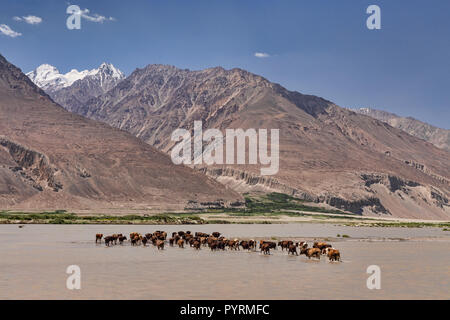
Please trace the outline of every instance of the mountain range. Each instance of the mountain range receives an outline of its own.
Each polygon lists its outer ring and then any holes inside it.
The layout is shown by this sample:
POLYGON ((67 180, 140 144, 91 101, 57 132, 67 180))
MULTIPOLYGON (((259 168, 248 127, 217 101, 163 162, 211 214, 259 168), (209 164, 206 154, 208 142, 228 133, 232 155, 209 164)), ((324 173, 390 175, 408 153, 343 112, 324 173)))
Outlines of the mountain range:
MULTIPOLYGON (((195 120, 202 120, 204 128, 215 128, 223 131, 229 128, 280 128, 280 171, 274 176, 261 176, 257 165, 236 165, 192 166, 197 170, 240 193, 277 191, 287 193, 309 201, 326 204, 355 213, 371 215, 378 214, 410 218, 437 219, 448 218, 450 214, 450 153, 377 119, 340 107, 325 99, 288 90, 264 78, 241 69, 226 70, 220 67, 194 71, 163 65, 150 65, 141 69, 137 69, 130 75, 102 93, 95 93, 82 103, 71 103, 71 97, 61 103, 67 110, 128 132, 167 154, 175 146, 170 136, 175 129, 182 128, 192 131, 195 120)), ((83 79, 74 82, 80 87, 83 79)))
MULTIPOLYGON (((67 111, 56 103, 24 74, 0 55, 0 208, 7 209, 46 210, 51 209, 101 210, 106 209, 131 210, 135 208, 161 210, 179 210, 193 204, 223 204, 242 200, 240 195, 193 169, 183 166, 175 166, 168 156, 124 131, 116 129, 104 123, 91 120, 67 111)), ((85 78, 99 76, 90 73, 85 78)))
POLYGON ((353 109, 355 112, 369 116, 389 124, 390 125, 406 132, 411 135, 415 136, 431 143, 440 148, 450 151, 450 130, 442 129, 431 125, 410 117, 402 117, 390 112, 369 108, 359 108, 357 109, 353 109))
MULTIPOLYGON (((70 112, 82 109, 87 101, 106 93, 126 77, 119 69, 108 63, 102 63, 99 68, 90 70, 79 71, 74 69, 65 74, 60 74, 56 67, 46 64, 40 66, 32 72, 27 73, 27 76, 38 86, 44 90, 51 96, 53 100, 61 105, 70 112)), ((450 151, 450 130, 442 129, 410 117, 402 117, 386 111, 369 108, 356 108, 350 110, 382 121, 409 134, 429 142, 440 148, 445 149, 450 151)))

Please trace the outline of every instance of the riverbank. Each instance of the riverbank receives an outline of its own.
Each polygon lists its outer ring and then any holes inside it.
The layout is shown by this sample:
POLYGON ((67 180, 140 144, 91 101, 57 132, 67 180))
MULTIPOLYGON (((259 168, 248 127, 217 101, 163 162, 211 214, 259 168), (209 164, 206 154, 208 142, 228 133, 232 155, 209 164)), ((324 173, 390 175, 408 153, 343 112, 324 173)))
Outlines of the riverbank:
POLYGON ((89 212, 69 212, 65 210, 61 210, 46 212, 34 212, 0 211, 0 224, 110 224, 125 225, 129 224, 136 225, 191 225, 214 224, 276 224, 299 223, 328 223, 345 226, 400 227, 438 227, 450 231, 450 221, 435 221, 394 218, 390 216, 379 216, 371 217, 344 211, 331 207, 308 202, 282 193, 270 193, 265 195, 255 196, 245 195, 245 207, 237 208, 216 208, 191 210, 187 209, 181 212, 169 212, 157 213, 149 211, 129 211, 122 209, 118 211, 108 211, 103 213, 89 212))
POLYGON ((334 214, 321 214, 309 212, 303 212, 293 211, 285 212, 281 211, 277 212, 255 213, 225 212, 197 212, 131 215, 121 215, 91 214, 87 215, 70 213, 63 211, 59 211, 36 213, 4 211, 0 213, 0 224, 93 224, 116 225, 191 225, 214 224, 275 224, 308 223, 325 223, 343 226, 362 227, 402 227, 411 228, 434 227, 441 228, 445 231, 450 231, 450 221, 433 221, 389 218, 380 218, 334 214))

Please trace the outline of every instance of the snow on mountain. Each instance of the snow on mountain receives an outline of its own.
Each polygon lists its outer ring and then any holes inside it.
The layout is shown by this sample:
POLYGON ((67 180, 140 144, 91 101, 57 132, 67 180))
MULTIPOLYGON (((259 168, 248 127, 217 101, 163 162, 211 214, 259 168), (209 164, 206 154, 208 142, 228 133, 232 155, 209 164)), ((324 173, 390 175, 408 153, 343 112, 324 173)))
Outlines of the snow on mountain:
POLYGON ((85 78, 89 76, 99 81, 101 86, 104 82, 111 81, 115 82, 124 78, 124 74, 118 69, 111 64, 106 63, 102 63, 99 68, 96 69, 79 71, 77 69, 73 69, 65 74, 61 74, 57 68, 48 64, 43 64, 34 70, 26 74, 35 84, 48 93, 54 92, 63 88, 69 87, 77 81, 85 78))
POLYGON ((67 85, 67 80, 64 75, 60 74, 58 70, 53 66, 47 64, 43 64, 33 71, 26 74, 35 84, 41 88, 46 91, 51 88, 60 88, 67 85))
POLYGON ((81 108, 90 99, 105 93, 116 85, 125 78, 124 74, 110 63, 102 63, 97 69, 87 70, 80 71, 73 69, 65 74, 61 74, 56 67, 47 64, 43 64, 33 71, 26 74, 33 82, 47 93, 56 102, 65 108, 69 111, 74 112, 81 108))
MULTIPOLYGON (((72 85, 75 81, 80 80, 89 75, 90 71, 86 70, 79 72, 78 70, 74 69, 72 69, 72 70, 65 74, 64 76, 66 80, 66 85, 63 87, 66 87, 72 85)), ((93 71, 96 70, 95 68, 93 71)))

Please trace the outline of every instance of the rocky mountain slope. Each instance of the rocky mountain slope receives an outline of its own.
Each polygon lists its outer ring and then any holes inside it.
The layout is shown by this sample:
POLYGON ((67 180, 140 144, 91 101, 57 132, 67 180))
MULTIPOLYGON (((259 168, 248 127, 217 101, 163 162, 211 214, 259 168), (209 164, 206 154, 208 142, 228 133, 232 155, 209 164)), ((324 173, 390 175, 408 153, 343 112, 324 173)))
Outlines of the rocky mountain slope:
POLYGON ((170 152, 174 145, 170 138, 173 131, 178 128, 185 128, 192 131, 194 120, 202 120, 204 128, 216 128, 222 130, 229 128, 280 128, 280 171, 274 176, 261 176, 259 165, 233 165, 197 166, 198 169, 240 192, 257 191, 278 191, 285 192, 313 201, 322 202, 357 213, 391 215, 400 217, 433 218, 450 218, 449 198, 450 194, 450 153, 378 120, 339 107, 331 102, 321 98, 290 91, 261 77, 239 69, 228 70, 213 68, 200 71, 190 71, 162 65, 151 65, 137 70, 106 93, 90 100, 71 111, 125 130, 163 151, 170 152))
POLYGON ((100 122, 87 119, 67 111, 52 101, 50 97, 37 87, 17 68, 0 55, 0 209, 76 209, 99 210, 107 208, 121 209, 145 208, 158 210, 181 209, 194 201, 201 203, 233 202, 240 199, 238 194, 200 173, 184 166, 175 166, 168 156, 129 134, 100 122))
POLYGON ((450 130, 442 129, 431 125, 410 117, 401 117, 395 114, 380 110, 369 108, 359 108, 357 109, 351 109, 355 112, 369 116, 389 124, 394 127, 404 131, 411 135, 429 142, 442 149, 450 151, 450 130))

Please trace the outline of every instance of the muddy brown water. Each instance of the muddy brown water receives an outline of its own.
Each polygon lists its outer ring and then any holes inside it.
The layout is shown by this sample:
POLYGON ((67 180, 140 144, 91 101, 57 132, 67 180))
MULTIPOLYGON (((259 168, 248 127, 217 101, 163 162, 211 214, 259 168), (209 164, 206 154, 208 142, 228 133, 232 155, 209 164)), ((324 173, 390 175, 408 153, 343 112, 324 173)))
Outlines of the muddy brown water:
POLYGON ((212 225, 190 226, 76 225, 27 225, 20 229, 17 225, 0 225, 0 299, 450 299, 450 233, 437 228, 375 228, 351 227, 307 223, 279 225, 212 225), (105 234, 138 232, 143 233, 157 230, 174 231, 185 230, 208 232, 218 231, 230 238, 292 238, 313 240, 313 238, 334 237, 338 234, 348 234, 350 238, 331 241, 333 245, 341 251, 343 261, 339 263, 327 261, 324 257, 319 261, 309 260, 304 256, 290 256, 280 250, 272 251, 269 257, 256 252, 237 251, 213 252, 206 248, 199 251, 189 248, 182 249, 168 247, 162 252, 153 247, 131 247, 129 243, 108 248, 103 244, 96 245, 94 239, 97 232, 105 234), (70 265, 78 265, 81 269, 81 290, 68 290, 66 286, 66 268, 70 265), (365 284, 369 276, 366 272, 368 265, 378 265, 381 269, 381 290, 369 290, 365 284))

